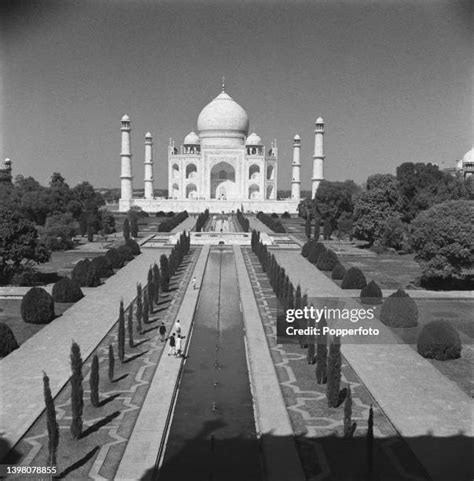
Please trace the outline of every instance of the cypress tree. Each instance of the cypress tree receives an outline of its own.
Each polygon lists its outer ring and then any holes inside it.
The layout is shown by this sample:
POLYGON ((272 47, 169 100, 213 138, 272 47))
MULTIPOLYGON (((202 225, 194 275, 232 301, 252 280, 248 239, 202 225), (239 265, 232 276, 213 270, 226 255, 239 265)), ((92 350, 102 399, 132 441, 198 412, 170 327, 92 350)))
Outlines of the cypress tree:
POLYGON ((83 388, 82 383, 83 379, 82 370, 82 359, 79 345, 73 341, 71 348, 71 352, 70 357, 72 374, 71 377, 71 404, 72 412, 71 433, 74 439, 80 439, 82 432, 82 427, 83 423, 82 418, 84 401, 83 403, 83 388))
POLYGON ((114 378, 114 371, 115 363, 114 352, 112 344, 109 344, 108 353, 108 375, 110 382, 112 382, 114 378))
POLYGON ((318 241, 320 236, 320 221, 319 217, 315 216, 314 221, 314 233, 313 237, 314 241, 318 241))
POLYGON ((97 407, 99 406, 99 364, 98 355, 94 354, 91 365, 90 382, 90 397, 92 406, 97 407))
POLYGON ((43 370, 43 378, 44 396, 46 411, 46 415, 48 438, 48 464, 51 466, 57 466, 57 450, 59 442, 59 428, 56 417, 56 412, 53 398, 51 392, 49 378, 43 370))
POLYGON ((339 398, 341 375, 341 367, 342 363, 340 347, 340 340, 338 336, 335 336, 330 344, 329 350, 327 370, 327 392, 326 394, 328 402, 328 407, 337 407, 339 402, 339 398))
POLYGON ((352 422, 352 400, 351 389, 350 384, 348 384, 344 406, 344 438, 348 439, 353 437, 357 424, 352 422))
POLYGON ((133 303, 131 303, 129 307, 128 314, 127 322, 128 338, 128 344, 130 348, 134 348, 133 329, 133 303))
POLYGON ((142 332, 143 306, 142 297, 142 287, 140 283, 138 283, 137 286, 136 310, 137 328, 137 330, 140 335, 142 332))
POLYGON ((136 238, 138 237, 138 221, 136 216, 134 215, 133 215, 131 216, 130 217, 129 223, 130 227, 130 233, 131 237, 136 238))
POLYGON ((158 305, 159 299, 160 279, 160 271, 158 265, 154 262, 153 269, 153 277, 154 295, 154 299, 155 305, 158 305))
POLYGON ((128 218, 125 218, 123 225, 123 236, 126 241, 130 239, 130 223, 128 218))
POLYGON ((125 356, 125 325, 124 312, 123 299, 120 302, 119 314, 118 327, 118 357, 123 364, 125 356))
POLYGON ((148 294, 145 290, 144 296, 143 311, 143 322, 144 324, 148 324, 149 320, 149 307, 148 294))
POLYGON ((318 324, 320 334, 317 338, 316 357, 316 378, 318 384, 325 384, 327 381, 327 358, 328 354, 327 343, 327 335, 322 333, 325 326, 327 325, 324 315, 318 324))
POLYGON ((312 239, 311 238, 311 216, 309 212, 308 211, 306 218, 305 229, 305 233, 308 240, 312 239))
POLYGON ((148 271, 147 280, 147 291, 149 303, 149 313, 152 314, 153 312, 154 290, 154 286, 153 281, 154 283, 153 276, 153 271, 151 266, 150 266, 148 271))
POLYGON ((369 481, 372 479, 373 473, 373 442, 374 438, 373 427, 373 409, 371 404, 369 409, 368 428, 366 440, 367 440, 367 461, 368 477, 369 481))
POLYGON ((169 289, 169 282, 170 278, 169 269, 169 264, 167 256, 163 254, 160 258, 161 288, 162 292, 167 292, 169 289))

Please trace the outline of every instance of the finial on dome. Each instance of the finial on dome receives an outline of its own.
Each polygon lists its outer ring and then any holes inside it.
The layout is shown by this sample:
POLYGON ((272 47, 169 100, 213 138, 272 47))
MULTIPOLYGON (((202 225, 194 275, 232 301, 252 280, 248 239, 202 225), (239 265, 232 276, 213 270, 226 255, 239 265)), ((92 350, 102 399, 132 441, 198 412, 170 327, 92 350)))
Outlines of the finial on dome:
POLYGON ((222 76, 222 92, 225 92, 225 76, 222 76))

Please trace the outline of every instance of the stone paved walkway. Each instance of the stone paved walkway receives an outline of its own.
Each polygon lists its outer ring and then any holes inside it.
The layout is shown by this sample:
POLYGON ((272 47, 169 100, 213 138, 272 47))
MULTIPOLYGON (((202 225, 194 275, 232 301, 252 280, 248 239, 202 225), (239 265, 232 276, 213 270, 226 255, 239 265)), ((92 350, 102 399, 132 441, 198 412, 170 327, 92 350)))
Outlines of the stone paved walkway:
MULTIPOLYGON (((8 389, 2 389, 0 401, 0 431, 4 439, 11 447, 17 443, 44 409, 42 371, 46 371, 50 379, 51 390, 54 397, 63 388, 70 376, 70 364, 69 359, 71 343, 73 340, 80 345, 83 359, 87 358, 110 330, 117 320, 119 303, 122 298, 126 307, 136 296, 136 282, 146 284, 148 268, 154 261, 158 262, 161 254, 170 250, 153 249, 145 251, 81 300, 27 341, 0 362, 0 372, 3 386, 8 386, 8 389)), ((0 452, 0 459, 6 453, 0 452)))
POLYGON ((249 224, 250 231, 254 230, 265 233, 270 235, 274 234, 274 232, 262 222, 254 216, 248 216, 249 224))
MULTIPOLYGON (((380 336, 371 343, 343 344, 342 351, 345 357, 397 429, 409 444, 417 437, 429 435, 439 437, 455 436, 463 432, 465 436, 472 437, 473 402, 456 384, 445 377, 427 360, 422 357, 408 345, 400 344, 398 338, 377 319, 363 323, 368 327, 380 329, 380 336)), ((301 284, 303 292, 307 292, 310 297, 336 298, 345 297, 341 289, 297 252, 287 251, 274 251, 275 256, 294 284, 301 284)), ((466 453, 444 452, 440 446, 437 451, 426 452, 419 443, 414 443, 410 446, 434 480, 445 480, 448 475, 446 466, 462 464, 460 457, 466 453)), ((360 304, 355 300, 345 299, 346 307, 360 308, 360 304)))
POLYGON ((261 320, 251 283, 249 278, 240 246, 233 246, 238 277, 240 296, 245 328, 245 334, 247 349, 247 359, 254 400, 255 414, 258 434, 262 439, 265 468, 269 481, 294 481, 305 480, 304 475, 294 443, 294 434, 285 405, 261 320))

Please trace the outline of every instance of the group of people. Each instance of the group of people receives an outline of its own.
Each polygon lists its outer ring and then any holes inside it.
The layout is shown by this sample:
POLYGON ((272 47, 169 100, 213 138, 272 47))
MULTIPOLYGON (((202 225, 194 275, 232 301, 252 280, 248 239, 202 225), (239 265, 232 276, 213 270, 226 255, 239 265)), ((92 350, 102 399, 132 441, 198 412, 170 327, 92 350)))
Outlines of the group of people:
POLYGON ((179 358, 184 357, 183 348, 183 340, 185 336, 181 336, 181 325, 179 319, 177 319, 175 327, 177 332, 173 332, 170 336, 166 337, 166 327, 163 321, 161 324, 159 330, 160 337, 162 342, 169 341, 169 347, 168 356, 172 355, 179 358))

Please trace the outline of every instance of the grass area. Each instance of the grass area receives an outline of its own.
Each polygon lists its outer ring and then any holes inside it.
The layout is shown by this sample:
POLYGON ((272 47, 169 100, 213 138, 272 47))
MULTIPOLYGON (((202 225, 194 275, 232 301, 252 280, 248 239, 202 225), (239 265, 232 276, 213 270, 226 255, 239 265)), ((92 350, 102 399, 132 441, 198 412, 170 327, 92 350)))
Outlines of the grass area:
MULTIPOLYGON (((104 339, 100 341, 95 351, 99 358, 100 384, 100 403, 98 408, 91 407, 89 384, 90 367, 92 356, 84 360, 83 369, 84 380, 83 385, 84 391, 83 436, 78 440, 73 440, 70 431, 71 418, 70 389, 69 382, 55 398, 57 418, 60 429, 60 438, 58 452, 58 469, 61 479, 95 479, 102 475, 105 479, 113 479, 134 426, 163 350, 166 345, 160 341, 158 334, 159 323, 163 321, 169 330, 174 320, 197 257, 197 250, 193 249, 170 282, 170 292, 161 294, 159 303, 150 317, 149 323, 143 326, 143 331, 141 335, 134 330, 134 347, 128 346, 128 333, 125 351, 125 362, 121 363, 117 358, 117 324, 112 328, 104 339), (115 372, 113 382, 108 379, 108 345, 113 344, 115 352, 115 372)), ((4 462, 9 464, 47 466, 48 440, 45 414, 43 413, 30 428, 4 462)), ((40 378, 34 389, 43 389, 40 378)))
MULTIPOLYGON (((417 350, 417 340, 420 332, 425 324, 435 320, 442 319, 449 321, 458 331, 461 337, 463 344, 463 348, 461 354, 461 358, 452 360, 440 361, 430 359, 431 364, 449 379, 457 384, 459 388, 472 397, 474 394, 474 383, 472 373, 472 367, 474 364, 474 352, 473 348, 474 332, 474 328, 472 312, 474 311, 474 300, 448 299, 416 299, 419 312, 418 326, 411 328, 392 328, 392 331, 400 337, 405 343, 410 345, 415 350, 417 350)), ((377 306, 376 310, 377 316, 380 312, 381 306, 377 306)))
POLYGON ((88 252, 77 250, 78 251, 73 250, 69 251, 58 251, 52 252, 51 258, 49 262, 42 264, 38 266, 38 271, 43 272, 50 272, 65 273, 72 270, 75 264, 80 260, 87 258, 91 258, 103 255, 103 252, 88 252))
MULTIPOLYGON (((21 299, 1 299, 0 316, 0 322, 6 323, 12 330, 19 345, 23 344, 27 340, 41 330, 46 324, 33 324, 24 322, 21 316, 20 311, 21 299)), ((56 315, 59 316, 65 312, 65 311, 74 304, 56 303, 55 308, 56 315)))
POLYGON ((415 288, 415 283, 417 279, 421 274, 421 270, 419 264, 414 260, 414 256, 411 254, 401 256, 397 254, 384 254, 371 257, 361 257, 338 255, 341 262, 346 268, 355 267, 361 269, 368 281, 373 280, 383 289, 397 289, 401 287, 406 288, 415 288))

